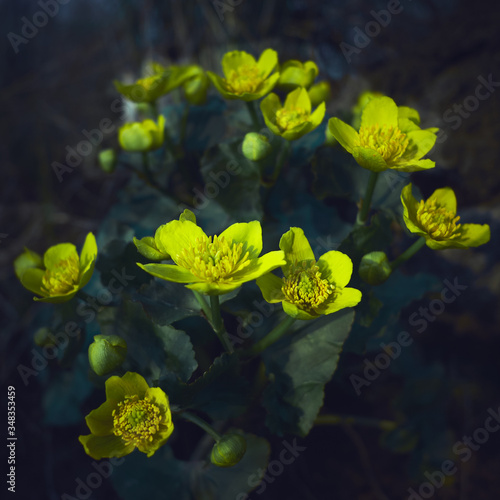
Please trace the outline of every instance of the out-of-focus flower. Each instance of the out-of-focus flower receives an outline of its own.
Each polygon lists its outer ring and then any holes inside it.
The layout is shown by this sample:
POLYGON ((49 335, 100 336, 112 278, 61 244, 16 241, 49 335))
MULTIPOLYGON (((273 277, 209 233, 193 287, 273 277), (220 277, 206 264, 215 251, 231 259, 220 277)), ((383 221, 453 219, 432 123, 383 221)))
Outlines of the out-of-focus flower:
POLYGON ((294 90, 297 87, 309 88, 311 86, 319 72, 317 65, 312 61, 307 61, 303 63, 297 60, 290 60, 283 63, 280 67, 280 76, 278 82, 278 87, 286 91, 294 90))
POLYGON ((331 96, 331 90, 329 82, 325 81, 320 81, 308 89, 308 93, 310 98, 312 107, 318 106, 321 102, 325 102, 329 100, 331 96))
POLYGON ((159 115, 157 123, 150 119, 147 119, 141 122, 125 123, 119 130, 119 141, 121 146, 125 151, 134 152, 145 152, 154 150, 162 147, 164 141, 165 123, 165 116, 159 115))
POLYGON ((27 249, 14 262, 15 271, 23 286, 41 297, 34 297, 34 300, 53 303, 61 303, 72 299, 77 292, 86 285, 92 276, 97 256, 97 247, 94 234, 88 233, 79 257, 75 245, 68 243, 59 244, 51 247, 45 252, 43 258, 38 254, 27 249))
POLYGON ((206 73, 214 85, 224 98, 229 99, 240 99, 246 101, 251 101, 259 99, 270 92, 276 84, 279 78, 279 73, 273 73, 278 64, 278 57, 277 52, 271 49, 266 49, 261 55, 258 61, 251 55, 243 51, 234 51, 226 53, 222 60, 223 78, 209 71, 206 73))
POLYGON ((263 99, 260 105, 261 109, 266 125, 273 133, 291 141, 299 138, 318 127, 322 121, 325 113, 325 102, 321 103, 311 114, 311 102, 307 90, 303 88, 298 88, 287 95, 284 106, 277 95, 273 93, 263 99))

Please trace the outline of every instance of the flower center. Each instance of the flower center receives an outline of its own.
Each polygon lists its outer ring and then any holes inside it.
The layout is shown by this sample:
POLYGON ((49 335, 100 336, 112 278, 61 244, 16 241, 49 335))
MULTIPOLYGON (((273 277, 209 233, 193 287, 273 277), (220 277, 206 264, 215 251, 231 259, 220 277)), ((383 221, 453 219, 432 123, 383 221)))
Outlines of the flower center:
POLYGON ((375 150, 381 155, 386 162, 394 162, 403 155, 409 144, 409 140, 406 135, 397 127, 389 126, 385 125, 381 126, 377 125, 373 125, 369 127, 361 127, 359 131, 360 146, 375 150))
POLYGON ((456 238, 460 236, 460 226, 462 225, 457 223, 461 216, 456 216, 456 214, 437 204, 435 199, 424 201, 420 200, 417 210, 417 219, 421 226, 433 239, 440 240, 456 238))
POLYGON ((211 237, 197 238, 195 245, 183 250, 181 254, 177 256, 177 264, 189 270, 196 276, 207 282, 216 282, 227 280, 230 275, 250 265, 249 252, 243 252, 243 243, 229 243, 222 237, 215 236, 211 237))
POLYGON ((80 271, 79 266, 79 260, 75 255, 58 262, 52 269, 47 269, 42 278, 42 289, 51 296, 65 293, 73 290, 78 283, 80 271))
POLYGON ((151 402, 150 398, 146 397, 140 401, 137 395, 125 396, 125 401, 118 403, 118 407, 112 412, 113 418, 113 432, 116 436, 120 436, 128 446, 131 442, 136 446, 145 441, 151 442, 156 432, 158 432, 162 418, 160 408, 151 402))
POLYGON ((299 107, 295 108, 288 108, 290 109, 283 108, 277 111, 276 116, 276 121, 279 126, 282 130, 286 130, 291 129, 307 121, 310 115, 311 114, 304 109, 299 107))
POLYGON ((257 65, 256 64, 252 65, 247 64, 241 66, 236 70, 232 70, 228 78, 223 80, 226 82, 227 89, 235 94, 252 93, 256 91, 263 81, 261 74, 257 65))
POLYGON ((283 279, 284 283, 282 287, 282 291, 288 301, 305 310, 312 310, 316 308, 326 301, 331 294, 335 292, 335 286, 326 280, 321 278, 321 274, 315 260, 311 261, 304 261, 292 268, 288 276, 283 279))

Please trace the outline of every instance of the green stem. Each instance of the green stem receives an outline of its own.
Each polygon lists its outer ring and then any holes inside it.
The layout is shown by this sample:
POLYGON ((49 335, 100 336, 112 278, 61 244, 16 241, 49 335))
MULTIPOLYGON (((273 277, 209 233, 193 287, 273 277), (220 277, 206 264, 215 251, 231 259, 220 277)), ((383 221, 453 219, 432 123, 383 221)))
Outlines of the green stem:
POLYGON ((255 130, 259 130, 261 128, 261 124, 257 113, 253 101, 246 101, 246 105, 252 122, 253 127, 255 130))
POLYGON ((197 301, 200 305, 203 311, 207 317, 210 322, 212 322, 212 313, 210 307, 206 301, 203 295, 198 292, 194 290, 192 290, 195 297, 197 301))
POLYGON ((88 294, 82 290, 78 290, 75 296, 86 302, 90 303, 94 303, 96 300, 94 297, 88 294))
POLYGON ((372 427, 384 430, 394 430, 397 426, 396 422, 389 420, 381 420, 362 417, 343 415, 327 414, 329 415, 319 415, 314 422, 315 425, 337 425, 348 424, 346 425, 356 424, 368 427, 372 427))
POLYGON ((281 150, 275 166, 274 170, 272 174, 269 178, 262 178, 262 184, 266 187, 272 187, 276 182, 287 159, 288 159, 291 146, 291 141, 285 140, 285 144, 283 146, 281 150))
POLYGON ((356 225, 360 226, 365 224, 370 210, 371 202, 374 190, 379 176, 379 172, 375 172, 371 171, 366 190, 365 195, 362 201, 360 210, 359 210, 356 221, 356 225))
POLYGON ((212 325, 214 330, 222 344, 227 352, 232 353, 234 350, 231 344, 224 326, 220 310, 220 304, 218 295, 211 295, 210 298, 211 307, 212 325))
POLYGON ((425 245, 426 241, 424 237, 420 237, 419 239, 414 242, 411 246, 398 257, 393 261, 389 264, 392 270, 396 269, 400 265, 408 260, 419 250, 425 245))
POLYGON ((250 348, 249 353, 253 355, 253 354, 257 354, 263 351, 276 342, 286 334, 293 323, 294 323, 295 319, 287 315, 285 319, 280 323, 264 337, 250 348))
POLYGON ((151 185, 157 187, 157 185, 153 177, 150 167, 149 156, 148 152, 144 151, 143 153, 142 151, 142 157, 143 169, 147 179, 150 184, 151 185))
POLYGON ((215 441, 218 442, 221 440, 221 437, 209 424, 199 417, 189 412, 184 411, 180 414, 183 418, 197 425, 198 426, 211 436, 212 436, 215 441))

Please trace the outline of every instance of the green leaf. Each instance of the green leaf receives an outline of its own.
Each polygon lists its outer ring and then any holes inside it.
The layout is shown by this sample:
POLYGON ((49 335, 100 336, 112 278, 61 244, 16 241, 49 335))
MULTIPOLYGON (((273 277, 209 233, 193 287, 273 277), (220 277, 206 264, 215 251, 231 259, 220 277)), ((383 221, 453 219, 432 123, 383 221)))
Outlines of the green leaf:
POLYGON ((225 419, 240 415, 246 410, 248 403, 248 397, 249 385, 247 380, 240 375, 240 360, 238 354, 225 354, 216 359, 207 371, 200 377, 190 384, 178 387, 179 393, 175 394, 176 400, 182 407, 202 411, 214 419, 225 419))
POLYGON ((124 458, 124 462, 120 465, 115 467, 112 476, 113 485, 120 498, 124 500, 136 500, 140 498, 155 499, 159 498, 181 500, 234 500, 238 495, 250 492, 252 487, 249 483, 249 477, 253 475, 255 480, 252 484, 255 489, 267 468, 270 449, 268 442, 264 438, 242 433, 247 441, 247 450, 244 457, 237 465, 227 468, 220 468, 213 465, 209 462, 209 453, 206 460, 189 462, 176 459, 170 446, 166 445, 149 458, 144 454, 135 452, 124 458))
POLYGON ((336 369, 340 353, 353 323, 354 313, 351 309, 343 311, 308 322, 264 352, 263 359, 271 382, 264 392, 263 405, 269 412, 266 422, 267 426, 276 434, 293 433, 304 437, 308 434, 323 403, 325 384, 330 381, 336 369))
POLYGON ((139 303, 125 301, 120 308, 107 308, 99 313, 98 320, 102 333, 106 335, 117 335, 123 338, 127 344, 127 358, 132 365, 140 367, 141 374, 148 375, 155 381, 161 381, 166 391, 169 395, 180 382, 186 382, 197 368, 194 350, 189 336, 181 330, 177 330, 170 326, 159 326, 153 323, 139 303))
POLYGON ((215 199, 236 222, 248 222, 254 220, 261 220, 263 214, 260 198, 260 172, 257 164, 245 158, 240 149, 242 140, 238 139, 229 143, 223 143, 207 151, 201 162, 201 172, 205 181, 204 189, 199 195, 203 204, 215 199))
POLYGON ((84 419, 80 407, 93 390, 93 386, 89 380, 88 375, 89 366, 86 354, 82 353, 76 359, 76 361, 71 371, 58 371, 55 375, 43 396, 43 406, 45 413, 45 423, 49 425, 54 425, 59 426, 79 424, 84 419))

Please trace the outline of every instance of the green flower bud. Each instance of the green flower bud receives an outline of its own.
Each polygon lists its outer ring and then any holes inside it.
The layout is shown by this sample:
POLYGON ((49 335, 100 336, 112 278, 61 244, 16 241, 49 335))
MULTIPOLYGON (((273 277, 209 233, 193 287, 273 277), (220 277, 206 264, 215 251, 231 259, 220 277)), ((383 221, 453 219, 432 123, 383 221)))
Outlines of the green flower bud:
POLYGON ((117 161, 117 157, 116 152, 112 149, 106 149, 99 152, 98 159, 99 165, 104 172, 108 173, 112 173, 115 169, 117 161))
POLYGON ((35 333, 33 339, 35 344, 40 347, 48 347, 54 345, 54 338, 49 328, 45 327, 40 327, 35 333))
POLYGON ((387 256, 384 252, 376 251, 363 255, 359 268, 359 275, 365 282, 371 285, 379 285, 385 282, 390 276, 392 271, 387 256))
POLYGON ((218 467, 230 467, 235 465, 242 459, 245 454, 247 446, 245 438, 239 434, 231 433, 223 436, 213 447, 211 455, 211 462, 218 467))
POLYGON ((331 96, 331 90, 329 82, 325 81, 321 81, 311 87, 308 91, 312 106, 314 107, 318 106, 321 102, 328 101, 331 96))
POLYGON ((268 156, 272 152, 272 147, 267 137, 263 135, 254 132, 246 133, 242 146, 243 153, 246 158, 250 160, 255 161, 261 160, 268 156))
POLYGON ((121 337, 114 335, 109 336, 103 335, 96 335, 93 342, 89 347, 88 353, 90 366, 97 375, 101 376, 114 370, 120 366, 125 359, 127 351, 127 344, 121 337))

